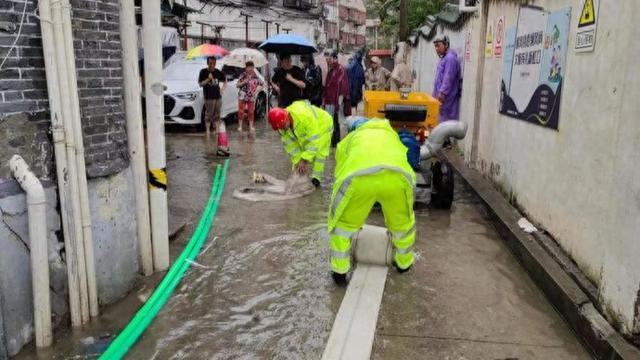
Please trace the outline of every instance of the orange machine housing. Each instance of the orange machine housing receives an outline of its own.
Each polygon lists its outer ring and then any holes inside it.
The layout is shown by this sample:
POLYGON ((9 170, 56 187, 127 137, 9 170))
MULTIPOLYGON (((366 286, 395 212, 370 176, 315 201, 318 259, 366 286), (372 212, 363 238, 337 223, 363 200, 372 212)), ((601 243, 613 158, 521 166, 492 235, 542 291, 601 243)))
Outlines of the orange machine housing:
POLYGON ((397 129, 405 128, 415 132, 419 131, 421 128, 430 130, 437 126, 440 105, 439 101, 427 93, 419 92, 410 92, 405 100, 403 99, 400 92, 386 91, 371 91, 369 90, 364 92, 364 101, 365 105, 364 114, 366 118, 387 118, 385 115, 385 106, 391 104, 395 105, 426 106, 426 116, 423 121, 416 121, 408 122, 397 119, 390 119, 392 126, 397 129))

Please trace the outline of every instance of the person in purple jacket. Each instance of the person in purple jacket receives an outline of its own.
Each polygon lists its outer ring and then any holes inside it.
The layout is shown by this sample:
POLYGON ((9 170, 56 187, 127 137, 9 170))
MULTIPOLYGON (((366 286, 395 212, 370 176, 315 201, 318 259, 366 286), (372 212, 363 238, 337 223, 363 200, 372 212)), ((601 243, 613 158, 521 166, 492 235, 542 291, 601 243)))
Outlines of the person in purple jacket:
POLYGON ((434 85, 433 96, 440 101, 439 123, 451 120, 459 120, 459 110, 461 90, 460 85, 461 67, 457 55, 453 50, 449 49, 449 39, 447 36, 438 37, 433 41, 436 52, 441 59, 438 65, 434 85))

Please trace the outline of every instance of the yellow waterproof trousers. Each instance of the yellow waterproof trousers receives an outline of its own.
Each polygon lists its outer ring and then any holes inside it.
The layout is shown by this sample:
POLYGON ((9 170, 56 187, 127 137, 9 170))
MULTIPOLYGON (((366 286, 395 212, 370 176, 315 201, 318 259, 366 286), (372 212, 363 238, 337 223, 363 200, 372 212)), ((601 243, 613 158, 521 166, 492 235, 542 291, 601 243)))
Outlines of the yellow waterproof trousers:
POLYGON ((319 135, 321 136, 316 143, 311 146, 318 146, 315 158, 313 160, 313 164, 311 164, 311 177, 316 179, 321 182, 323 178, 326 161, 329 156, 330 151, 330 147, 332 132, 327 132, 319 135))
POLYGON ((412 249, 415 241, 415 217, 413 209, 413 187, 402 173, 389 170, 384 170, 373 174, 353 177, 343 197, 334 199, 334 202, 348 202, 344 204, 332 204, 332 209, 341 208, 340 212, 335 214, 336 218, 330 220, 330 224, 335 224, 329 235, 331 254, 331 270, 336 273, 345 274, 351 269, 351 240, 353 236, 365 223, 372 208, 377 201, 381 206, 387 228, 391 234, 393 244, 395 248, 394 260, 400 269, 407 269, 413 264, 415 255, 412 249))

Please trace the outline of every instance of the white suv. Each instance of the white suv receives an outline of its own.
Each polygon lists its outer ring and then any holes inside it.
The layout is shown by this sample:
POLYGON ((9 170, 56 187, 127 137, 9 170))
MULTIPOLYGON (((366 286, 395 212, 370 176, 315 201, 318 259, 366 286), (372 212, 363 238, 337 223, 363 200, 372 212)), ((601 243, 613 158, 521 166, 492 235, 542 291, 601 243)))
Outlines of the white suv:
MULTIPOLYGON (((206 58, 199 58, 191 60, 185 60, 186 52, 177 52, 168 61, 163 73, 163 81, 165 86, 164 99, 165 123, 204 126, 204 101, 202 88, 198 84, 199 71, 206 67, 206 58)), ((221 118, 229 118, 237 115, 238 107, 238 98, 237 79, 244 70, 239 68, 224 66, 224 59, 218 61, 216 67, 222 71, 227 78, 227 86, 222 98, 221 113, 221 118)), ((266 103, 267 95, 264 90, 259 93, 256 101, 255 116, 256 122, 266 117, 266 103)), ((257 75, 264 81, 263 76, 256 70, 257 75)))

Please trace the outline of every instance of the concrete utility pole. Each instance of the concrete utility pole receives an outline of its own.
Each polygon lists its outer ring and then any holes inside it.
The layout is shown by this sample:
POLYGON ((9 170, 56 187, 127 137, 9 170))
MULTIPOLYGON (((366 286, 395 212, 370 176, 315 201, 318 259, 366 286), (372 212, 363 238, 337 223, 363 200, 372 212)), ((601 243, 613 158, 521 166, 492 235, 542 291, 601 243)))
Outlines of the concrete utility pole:
MULTIPOLYGON (((270 72, 269 63, 267 62, 264 67, 264 71, 267 88, 267 94, 271 94, 271 83, 270 78, 271 80, 270 72)), ((265 23, 265 40, 269 38, 269 24, 273 22, 272 21, 266 20, 260 20, 265 23)), ((270 106, 268 98, 266 102, 267 110, 268 111, 270 106)), ((265 56, 266 56, 268 60, 268 53, 265 52, 265 56)))
POLYGON ((142 123, 142 111, 140 77, 138 65, 137 27, 135 20, 135 10, 134 3, 130 1, 120 1, 120 23, 122 58, 122 65, 124 98, 129 154, 134 182, 136 205, 136 220, 138 243, 138 248, 142 272, 146 276, 153 274, 153 259, 150 216, 149 211, 149 190, 144 139, 144 131, 142 123))
POLYGON ((148 157, 150 194, 153 258, 154 267, 156 271, 163 271, 168 269, 170 263, 168 233, 168 215, 165 134, 164 127, 164 108, 163 97, 164 89, 162 73, 161 14, 160 1, 146 0, 142 2, 145 80, 145 90, 147 123, 148 157))
POLYGON ((273 22, 272 21, 266 20, 261 20, 261 22, 265 23, 265 39, 268 39, 269 37, 269 24, 273 22))
MULTIPOLYGON (((216 35, 216 39, 217 37, 219 43, 222 37, 222 30, 225 29, 225 26, 219 25, 212 27, 214 28, 214 32, 216 35)), ((219 45, 221 44, 217 44, 219 45)))
POLYGON ((408 22, 407 18, 408 6, 408 0, 400 0, 400 11, 399 22, 400 20, 399 29, 399 40, 402 41, 406 41, 408 37, 408 22))
POLYGON ((241 16, 245 17, 245 39, 246 47, 249 47, 249 18, 253 18, 253 16, 245 13, 243 12, 241 12, 241 16))

